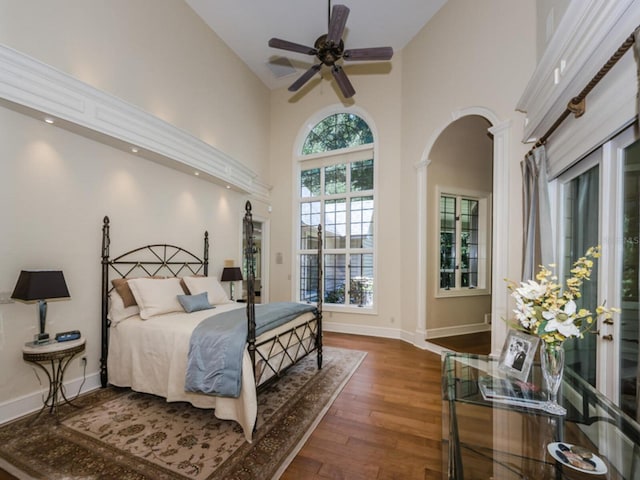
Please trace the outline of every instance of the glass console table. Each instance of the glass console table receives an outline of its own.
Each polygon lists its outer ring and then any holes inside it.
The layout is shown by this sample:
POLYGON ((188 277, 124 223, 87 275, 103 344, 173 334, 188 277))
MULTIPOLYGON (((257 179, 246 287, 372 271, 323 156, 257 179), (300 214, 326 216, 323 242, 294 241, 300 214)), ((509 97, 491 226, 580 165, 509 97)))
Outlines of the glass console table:
POLYGON ((566 368, 559 394, 559 401, 568 411, 567 416, 557 416, 544 411, 538 397, 543 395, 541 390, 542 376, 538 364, 533 365, 528 384, 499 380, 507 378, 498 369, 498 360, 488 356, 448 352, 443 354, 443 419, 443 478, 451 480, 572 479, 609 479, 640 480, 640 426, 587 383, 566 368), (564 463, 557 453, 559 447, 555 441, 564 444, 560 451, 568 446, 581 446, 592 453, 591 463, 597 465, 595 472, 586 473, 564 463), (495 387, 492 393, 485 389, 487 385, 495 387), (495 395, 491 401, 489 392, 495 395))

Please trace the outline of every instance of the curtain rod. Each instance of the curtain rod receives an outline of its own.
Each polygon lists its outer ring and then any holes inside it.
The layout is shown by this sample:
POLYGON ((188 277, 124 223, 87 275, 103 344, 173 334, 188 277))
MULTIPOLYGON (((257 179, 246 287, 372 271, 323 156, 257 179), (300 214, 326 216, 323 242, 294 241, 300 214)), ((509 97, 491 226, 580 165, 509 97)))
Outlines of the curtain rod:
POLYGON ((534 145, 526 155, 529 155, 538 147, 545 144, 547 140, 572 112, 576 119, 583 115, 586 109, 586 97, 591 91, 613 67, 618 61, 631 47, 635 40, 633 32, 622 44, 580 93, 569 101, 567 107, 548 130, 534 145))

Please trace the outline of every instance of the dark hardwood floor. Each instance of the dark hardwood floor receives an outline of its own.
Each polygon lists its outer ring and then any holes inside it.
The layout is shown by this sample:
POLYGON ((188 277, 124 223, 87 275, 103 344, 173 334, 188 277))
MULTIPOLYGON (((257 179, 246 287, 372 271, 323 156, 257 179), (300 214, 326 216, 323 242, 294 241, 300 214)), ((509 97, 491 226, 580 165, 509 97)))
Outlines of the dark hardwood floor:
POLYGON ((489 354, 491 350, 491 331, 471 334, 429 339, 430 343, 436 344, 455 351, 482 354, 489 354))
POLYGON ((361 336, 327 333, 325 337, 325 345, 368 351, 367 356, 283 476, 282 480, 317 479, 441 479, 441 369, 439 356, 419 349, 403 341, 361 336))
MULTIPOLYGON (((318 479, 379 479, 442 479, 441 432, 441 384, 440 357, 399 340, 331 333, 325 333, 325 345, 367 351, 367 356, 281 478, 285 480, 318 479)), ((471 338, 450 338, 445 341, 447 347, 461 351, 488 350, 489 344, 476 335, 471 338)), ((0 480, 16 480, 12 476, 0 470, 0 480)))

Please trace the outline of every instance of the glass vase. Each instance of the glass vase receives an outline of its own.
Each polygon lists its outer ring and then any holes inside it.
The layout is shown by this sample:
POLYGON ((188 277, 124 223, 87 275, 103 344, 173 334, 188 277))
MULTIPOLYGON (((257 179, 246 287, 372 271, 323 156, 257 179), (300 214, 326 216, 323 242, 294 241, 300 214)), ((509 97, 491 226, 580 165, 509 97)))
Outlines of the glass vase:
POLYGON ((547 412, 557 415, 566 415, 566 409, 557 402, 558 392, 562 379, 564 367, 565 353, 562 343, 550 343, 542 342, 540 350, 541 368, 548 398, 545 408, 547 412))

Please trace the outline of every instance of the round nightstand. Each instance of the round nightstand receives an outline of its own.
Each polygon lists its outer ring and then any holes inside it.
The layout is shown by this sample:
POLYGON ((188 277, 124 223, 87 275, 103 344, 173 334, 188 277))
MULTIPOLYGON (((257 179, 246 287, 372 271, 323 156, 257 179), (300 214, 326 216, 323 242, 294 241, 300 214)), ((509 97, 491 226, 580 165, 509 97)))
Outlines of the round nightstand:
POLYGON ((57 419, 57 412, 61 402, 60 396, 67 403, 74 406, 69 399, 65 395, 63 382, 65 370, 74 356, 85 350, 85 338, 64 342, 55 342, 43 345, 25 345, 23 348, 23 360, 34 364, 44 371, 49 381, 49 387, 48 394, 40 411, 34 419, 34 422, 46 408, 49 407, 49 413, 55 413, 57 419))

